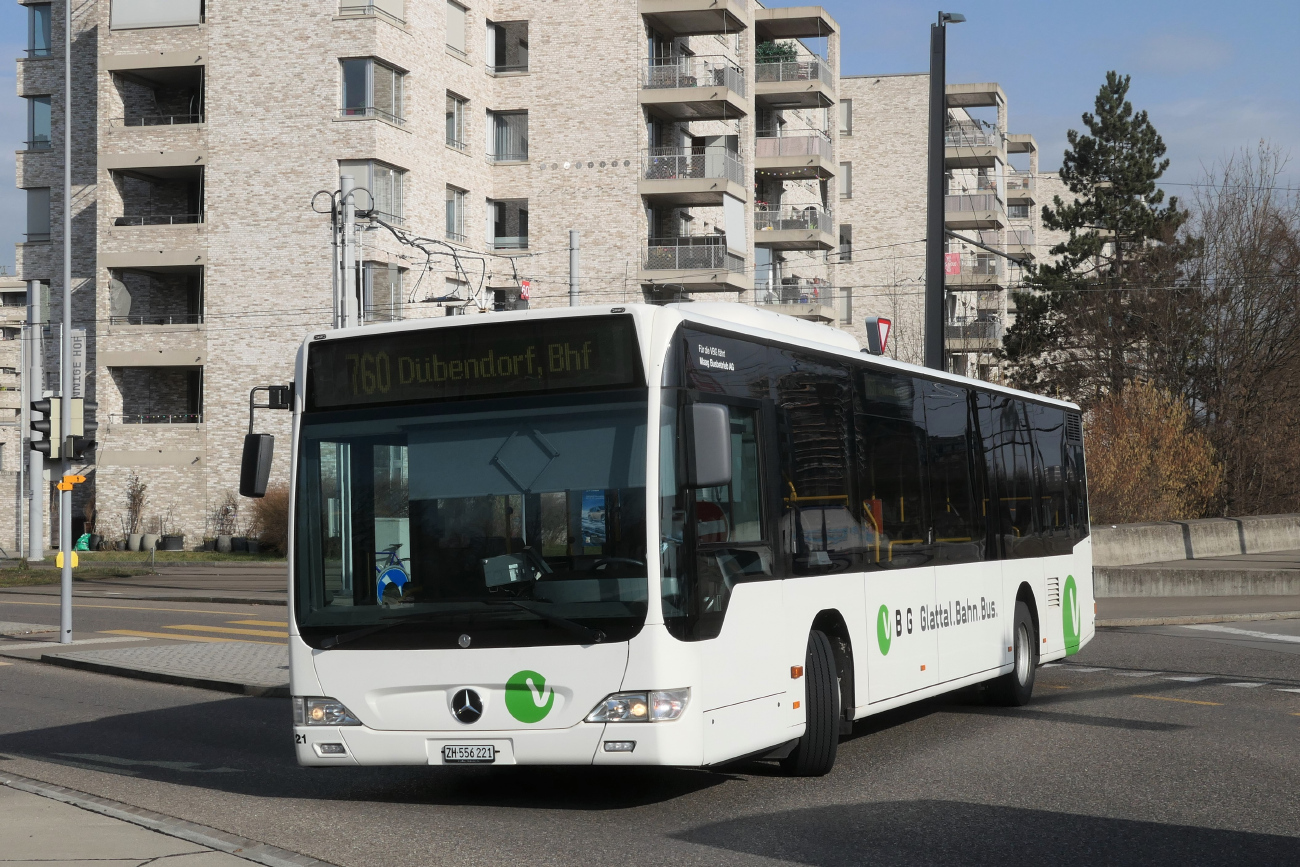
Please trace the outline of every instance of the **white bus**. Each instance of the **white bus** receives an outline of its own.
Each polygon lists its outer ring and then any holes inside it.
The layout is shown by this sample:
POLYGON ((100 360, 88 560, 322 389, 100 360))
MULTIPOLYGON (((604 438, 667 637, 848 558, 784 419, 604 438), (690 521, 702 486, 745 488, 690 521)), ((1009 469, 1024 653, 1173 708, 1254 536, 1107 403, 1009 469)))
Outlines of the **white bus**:
MULTIPOLYGON (((302 765, 579 764, 713 766, 744 757, 778 760, 793 775, 824 775, 855 719, 979 683, 993 702, 1020 706, 1030 699, 1037 664, 1077 652, 1095 633, 1081 421, 1078 406, 868 355, 844 332, 735 303, 545 309, 312 333, 298 354, 293 402, 290 665, 297 758, 302 765)), ((263 488, 268 455, 246 447, 246 472, 263 488)))

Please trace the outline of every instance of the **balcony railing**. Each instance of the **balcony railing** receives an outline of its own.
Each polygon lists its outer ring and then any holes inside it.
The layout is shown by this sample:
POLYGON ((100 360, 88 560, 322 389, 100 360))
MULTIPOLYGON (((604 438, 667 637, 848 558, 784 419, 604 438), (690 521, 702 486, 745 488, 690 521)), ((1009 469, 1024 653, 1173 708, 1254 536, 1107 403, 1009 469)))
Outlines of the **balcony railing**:
POLYGON ((723 269, 736 272, 744 272, 744 258, 728 251, 724 235, 701 235, 650 239, 643 264, 644 270, 704 270, 723 269))
POLYGON ((721 147, 712 147, 696 150, 673 147, 648 148, 643 154, 643 176, 647 180, 724 179, 744 185, 744 167, 737 154, 721 147))
MULTIPOLYGON (((754 213, 754 224, 756 232, 771 231, 817 231, 828 233, 832 232, 832 216, 821 208, 814 206, 802 207, 787 207, 767 209, 756 209, 754 213)), ((756 243, 762 243, 761 238, 756 237, 756 243)))
POLYGON ((985 127, 981 125, 960 124, 949 124, 945 131, 945 147, 1001 147, 1001 133, 995 128, 985 127))
POLYGON ((498 236, 493 239, 493 248, 496 250, 520 250, 528 248, 529 239, 528 236, 498 236))
POLYGON ((995 193, 980 193, 978 194, 958 194, 945 196, 945 212, 963 212, 1002 211, 1004 207, 1002 202, 995 193))
POLYGON ((468 144, 464 141, 458 140, 453 138, 449 138, 445 141, 447 146, 462 152, 466 152, 468 148, 468 144))
POLYGON ((496 75, 525 73, 529 71, 529 64, 526 62, 521 64, 507 65, 502 64, 494 66, 491 65, 487 66, 487 71, 491 74, 496 75))
POLYGON ((368 3, 363 0, 345 0, 339 7, 339 17, 379 17, 398 25, 404 25, 404 3, 388 0, 372 0, 368 3))
POLYGON ((945 324, 945 340, 978 340, 997 341, 1002 339, 1004 332, 1004 325, 1001 319, 975 319, 960 319, 945 324))
POLYGON ((1013 191, 1034 191, 1034 180, 1033 175, 1007 174, 1005 181, 1005 185, 1006 189, 1009 193, 1013 191))
POLYGON ((825 281, 794 278, 784 278, 781 283, 771 286, 761 286, 755 289, 755 302, 760 305, 786 307, 790 315, 797 316, 815 306, 832 307, 841 325, 852 323, 852 290, 834 287, 825 281))
POLYGON ((200 113, 179 113, 175 114, 136 115, 110 119, 110 125, 116 127, 142 127, 188 125, 204 123, 204 115, 200 113))
POLYGON ((202 422, 202 413, 117 413, 109 415, 109 423, 114 424, 198 424, 202 422))
POLYGON ((707 87, 723 86, 741 96, 745 96, 745 76, 742 68, 726 58, 718 56, 682 56, 652 59, 645 69, 644 89, 707 87))
POLYGON ((806 133, 778 136, 761 136, 756 139, 755 157, 808 156, 820 156, 829 160, 832 155, 830 139, 823 133, 811 131, 806 133))
POLYGON ((30 58, 47 58, 52 56, 52 49, 49 47, 44 47, 42 48, 30 48, 24 49, 24 53, 30 58))
POLYGON ((114 218, 114 226, 148 226, 194 224, 200 224, 204 222, 204 214, 198 214, 162 215, 153 214, 149 215, 137 215, 119 216, 114 218))
POLYGON ((340 117, 347 118, 380 118, 398 126, 404 126, 405 119, 378 107, 369 106, 365 107, 340 108, 340 117))
POLYGON ((495 164, 500 163, 527 162, 529 158, 528 150, 521 150, 523 151, 511 152, 506 151, 494 153, 488 153, 486 157, 489 163, 495 164))
POLYGON ((949 260, 955 255, 958 261, 960 276, 968 276, 993 277, 1000 276, 1002 272, 1002 258, 993 254, 975 253, 948 254, 949 260))
POLYGON ((203 324, 203 314, 132 314, 125 316, 112 316, 109 321, 111 325, 166 325, 203 324))
POLYGON ((755 82, 785 82, 820 81, 828 86, 833 86, 833 75, 828 63, 820 59, 808 59, 803 60, 772 62, 755 64, 755 82))
POLYGON ((1035 235, 1033 229, 1010 229, 1007 233, 1007 244, 1024 247, 1033 247, 1035 244, 1035 235))

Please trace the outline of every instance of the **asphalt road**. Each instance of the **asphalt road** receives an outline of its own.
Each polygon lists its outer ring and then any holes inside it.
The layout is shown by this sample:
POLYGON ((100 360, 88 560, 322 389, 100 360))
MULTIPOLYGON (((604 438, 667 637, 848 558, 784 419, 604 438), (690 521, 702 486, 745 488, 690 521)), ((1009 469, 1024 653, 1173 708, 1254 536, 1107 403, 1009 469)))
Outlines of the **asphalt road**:
POLYGON ((719 771, 504 768, 297 769, 292 758, 287 700, 242 698, 19 662, 0 666, 0 769, 108 797, 343 865, 640 864, 964 865, 969 864, 1300 864, 1300 691, 1300 669, 1300 621, 1230 625, 1275 638, 1182 627, 1106 630, 1070 664, 1040 669, 1035 701, 1025 710, 987 707, 975 689, 862 721, 841 745, 836 770, 823 779, 784 779, 773 765, 751 762, 719 771))
MULTIPOLYGON (((83 597, 73 597, 73 621, 74 639, 111 635, 154 639, 171 638, 178 641, 240 640, 262 643, 287 643, 287 608, 283 606, 218 604, 135 600, 88 599, 83 597)), ((42 594, 6 592, 0 595, 0 621, 58 626, 60 614, 60 604, 57 598, 42 594)))

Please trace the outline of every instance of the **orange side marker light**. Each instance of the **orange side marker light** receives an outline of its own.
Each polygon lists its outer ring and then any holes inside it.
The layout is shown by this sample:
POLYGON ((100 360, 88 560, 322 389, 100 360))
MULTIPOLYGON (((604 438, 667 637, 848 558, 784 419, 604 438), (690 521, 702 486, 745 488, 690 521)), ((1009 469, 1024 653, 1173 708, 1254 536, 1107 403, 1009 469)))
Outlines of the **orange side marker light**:
POLYGON ((798 679, 802 677, 804 673, 804 667, 800 665, 795 665, 790 667, 790 673, 791 679, 798 679))
POLYGON ((799 709, 801 705, 801 701, 794 701, 792 705, 793 709, 799 709))

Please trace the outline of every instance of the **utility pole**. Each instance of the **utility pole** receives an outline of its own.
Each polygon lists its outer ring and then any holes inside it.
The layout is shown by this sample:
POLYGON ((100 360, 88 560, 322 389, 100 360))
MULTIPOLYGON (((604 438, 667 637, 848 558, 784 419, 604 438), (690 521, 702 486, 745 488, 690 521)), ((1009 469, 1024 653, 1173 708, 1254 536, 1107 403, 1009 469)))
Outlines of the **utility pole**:
MULTIPOLYGON (((72 362, 72 221, 71 216, 72 200, 72 89, 72 25, 71 0, 65 0, 65 91, 63 129, 64 151, 63 242, 63 320, 61 330, 60 396, 62 417, 65 425, 72 416, 71 374, 72 362)), ((71 523, 72 515, 71 492, 69 488, 60 490, 60 550, 62 555, 61 592, 60 643, 67 644, 72 642, 72 556, 71 523)), ((63 477, 71 475, 71 440, 69 436, 60 450, 63 477)))
POLYGON ((359 324, 355 252, 355 218, 356 210, 353 196, 354 188, 354 178, 348 174, 340 175, 340 198, 343 220, 342 229, 343 261, 342 268, 343 310, 342 327, 351 327, 359 324))
POLYGON ((944 332, 945 318, 944 231, 945 227, 944 212, 945 139, 947 115, 946 90, 946 24, 965 22, 964 15, 939 11, 937 23, 931 26, 928 164, 927 169, 926 287, 924 299, 924 360, 926 368, 945 370, 944 332))
POLYGON ((579 272, 580 268, 579 255, 579 231, 570 229, 569 236, 569 303, 572 308, 578 306, 579 292, 579 272))
MULTIPOLYGON (((40 320, 41 302, 41 286, 39 281, 29 280, 28 285, 27 325, 28 337, 23 346, 27 361, 23 386, 26 396, 23 404, 29 423, 25 425, 24 430, 34 440, 36 433, 30 425, 31 413, 31 402, 44 397, 42 324, 40 320)), ((27 451, 29 504, 28 509, 28 561, 41 561, 44 557, 44 459, 42 454, 30 447, 27 451)))

